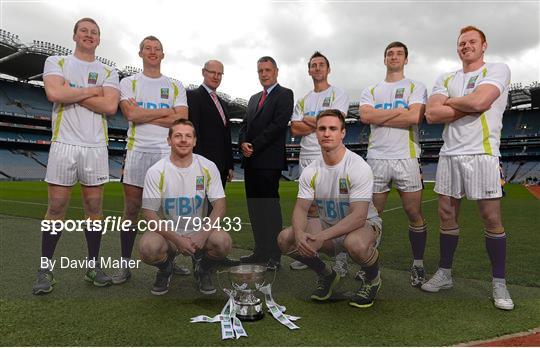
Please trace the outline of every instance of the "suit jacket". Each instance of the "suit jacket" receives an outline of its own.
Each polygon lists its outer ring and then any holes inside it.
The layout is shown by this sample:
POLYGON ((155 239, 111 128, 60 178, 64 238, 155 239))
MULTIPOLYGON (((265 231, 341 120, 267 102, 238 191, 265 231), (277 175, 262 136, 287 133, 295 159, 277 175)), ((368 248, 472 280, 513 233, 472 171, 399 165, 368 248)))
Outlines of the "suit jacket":
POLYGON ((239 135, 239 145, 245 142, 252 143, 254 152, 251 157, 243 159, 243 166, 255 169, 277 169, 281 170, 286 169, 286 156, 285 152, 286 134, 289 121, 293 112, 294 103, 292 90, 281 86, 277 84, 268 95, 264 103, 259 110, 257 110, 258 104, 262 96, 262 91, 252 96, 249 101, 247 111, 242 124, 239 135))
POLYGON ((187 97, 189 112, 189 120, 194 124, 197 136, 196 145, 193 152, 199 154, 214 162, 221 172, 233 168, 233 160, 230 125, 227 105, 218 95, 218 99, 224 111, 227 122, 225 126, 215 104, 207 90, 202 85, 197 89, 187 91, 187 97))

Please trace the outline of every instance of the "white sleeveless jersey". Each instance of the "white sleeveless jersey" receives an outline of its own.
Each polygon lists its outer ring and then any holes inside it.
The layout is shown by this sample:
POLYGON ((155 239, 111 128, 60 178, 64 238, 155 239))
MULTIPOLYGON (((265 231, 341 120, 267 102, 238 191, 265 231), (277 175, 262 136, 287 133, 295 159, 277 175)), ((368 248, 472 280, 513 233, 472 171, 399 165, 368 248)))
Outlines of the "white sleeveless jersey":
MULTIPOLYGON (((372 123, 367 155, 367 159, 395 159, 420 158, 420 151, 418 129, 418 125, 411 126, 406 129, 373 125, 372 123)), ((385 109, 408 108, 413 104, 426 104, 427 94, 425 85, 420 82, 406 78, 396 82, 389 82, 383 81, 377 84, 364 89, 361 96, 360 105, 369 105, 377 109, 385 109)))
MULTIPOLYGON (((338 109, 347 115, 349 104, 349 99, 343 90, 337 87, 331 86, 325 90, 320 92, 310 91, 308 94, 298 101, 294 109, 291 121, 302 121, 304 116, 316 116, 322 111, 329 109, 338 109)), ((315 133, 310 134, 302 137, 300 156, 313 157, 320 156, 321 152, 315 133)))
MULTIPOLYGON (((158 78, 151 78, 146 76, 142 73, 139 73, 125 78, 120 82, 121 94, 121 101, 133 98, 137 101, 139 107, 147 109, 171 108, 181 106, 187 106, 187 102, 186 91, 182 84, 174 82, 169 78, 163 75, 158 78)), ((126 150, 135 150, 140 152, 159 153, 169 152, 170 149, 167 143, 168 128, 147 123, 141 124, 136 124, 129 121, 129 128, 127 134, 126 150)))
POLYGON ((440 151, 440 155, 461 155, 484 154, 495 156, 500 156, 499 150, 503 115, 507 102, 510 79, 510 69, 505 63, 486 63, 476 71, 465 73, 461 70, 441 75, 434 84, 432 95, 441 94, 450 98, 464 96, 470 94, 479 86, 485 84, 491 84, 499 89, 500 95, 493 103, 490 109, 478 115, 465 116, 444 126, 443 137, 444 143, 440 151))
MULTIPOLYGON (((89 147, 105 147, 108 143, 106 115, 94 112, 76 103, 69 104, 61 103, 54 103, 52 115, 52 136, 51 141, 74 145, 89 147)), ((119 89, 118 76, 117 71, 96 60, 89 62, 83 61, 72 55, 67 56, 51 56, 47 58, 44 67, 43 77, 54 75, 61 76, 74 88, 101 87, 108 87, 119 89)))
POLYGON ((372 202, 373 186, 373 176, 372 171, 368 164, 358 155, 347 149, 343 158, 336 166, 329 166, 325 164, 322 157, 309 164, 303 171, 299 180, 299 185, 298 198, 306 199, 315 202, 318 209, 318 213, 324 229, 331 227, 348 215, 350 203, 358 201, 370 201, 367 219, 379 216, 372 202))
POLYGON ((177 232, 181 233, 193 231, 193 224, 187 225, 187 217, 194 218, 205 218, 207 213, 207 199, 211 202, 217 199, 225 197, 218 169, 213 162, 200 155, 193 154, 193 162, 188 168, 180 168, 173 164, 168 156, 160 160, 149 169, 146 175, 144 184, 142 208, 157 211, 161 208, 166 219, 173 220, 175 224, 180 216, 180 223, 177 232))

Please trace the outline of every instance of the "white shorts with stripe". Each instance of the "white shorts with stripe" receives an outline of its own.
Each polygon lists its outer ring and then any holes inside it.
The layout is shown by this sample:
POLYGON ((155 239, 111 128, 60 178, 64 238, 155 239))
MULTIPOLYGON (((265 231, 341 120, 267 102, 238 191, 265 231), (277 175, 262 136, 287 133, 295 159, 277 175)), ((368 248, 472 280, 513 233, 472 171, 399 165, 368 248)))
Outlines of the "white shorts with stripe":
MULTIPOLYGON (((382 233, 382 220, 379 216, 375 216, 366 220, 366 223, 371 226, 373 230, 377 235, 375 242, 375 247, 377 248, 380 242, 382 233)), ((308 224, 306 228, 306 232, 310 234, 315 234, 320 233, 323 229, 320 219, 316 218, 308 218, 308 224)), ((334 251, 335 255, 336 255, 342 252, 346 252, 344 245, 344 241, 347 235, 347 234, 335 238, 332 240, 334 245, 334 251)))
POLYGON ((301 174, 304 169, 312 162, 321 157, 321 155, 317 156, 304 156, 300 155, 299 160, 299 174, 301 174))
POLYGON ((47 183, 64 186, 72 186, 79 182, 85 186, 99 186, 109 181, 109 174, 108 151, 107 147, 87 147, 56 142, 52 142, 49 153, 46 175, 45 180, 47 183))
MULTIPOLYGON (((376 237, 374 246, 376 249, 379 245, 382 236, 382 220, 379 216, 375 216, 366 220, 366 224, 370 225, 377 237, 376 237)), ((344 245, 344 241, 347 235, 346 234, 333 239, 335 250, 336 255, 342 252, 347 252, 347 251, 344 245)))
POLYGON ((127 150, 124 162, 121 181, 123 183, 143 188, 146 174, 149 168, 164 157, 168 155, 171 152, 161 153, 149 153, 132 150, 127 150))
POLYGON ((468 199, 475 200, 499 198, 502 196, 501 175, 499 161, 499 157, 488 155, 468 155, 440 156, 437 168, 436 177, 436 182, 434 191, 439 194, 453 197, 459 199, 465 196, 468 199))
POLYGON ((393 182, 396 188, 396 189, 402 192, 415 192, 423 189, 423 185, 419 161, 417 158, 410 158, 406 159, 367 159, 367 162, 372 169, 374 180, 373 193, 381 193, 390 191, 393 182))

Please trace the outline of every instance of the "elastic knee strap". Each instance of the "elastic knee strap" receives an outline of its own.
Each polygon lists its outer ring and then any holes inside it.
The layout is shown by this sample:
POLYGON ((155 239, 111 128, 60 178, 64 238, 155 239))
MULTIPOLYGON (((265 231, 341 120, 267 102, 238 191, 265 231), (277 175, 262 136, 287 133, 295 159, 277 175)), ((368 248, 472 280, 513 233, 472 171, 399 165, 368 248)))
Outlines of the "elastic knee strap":
POLYGON ((444 234, 449 235, 459 236, 460 230, 459 228, 455 228, 447 229, 440 228, 440 234, 444 234))
POLYGON ((486 229, 484 229, 484 233, 485 237, 494 239, 501 238, 505 238, 506 236, 506 235, 503 228, 502 231, 503 232, 495 231, 489 231, 486 229))
POLYGON ((424 221, 424 223, 422 225, 418 226, 413 226, 411 223, 409 226, 409 231, 417 233, 422 233, 426 232, 427 228, 427 226, 424 221))
POLYGON ((372 252, 369 257, 361 262, 361 266, 366 267, 372 266, 378 259, 379 253, 377 249, 374 248, 373 247, 372 252))

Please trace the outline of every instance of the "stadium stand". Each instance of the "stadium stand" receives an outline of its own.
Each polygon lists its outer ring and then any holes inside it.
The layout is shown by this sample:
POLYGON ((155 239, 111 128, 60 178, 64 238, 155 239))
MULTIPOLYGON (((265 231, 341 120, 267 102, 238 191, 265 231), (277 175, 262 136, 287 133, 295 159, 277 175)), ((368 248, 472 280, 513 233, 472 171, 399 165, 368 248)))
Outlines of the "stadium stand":
MULTIPOLYGON (((44 61, 48 56, 56 54, 70 54, 70 50, 51 43, 36 41, 29 45, 22 44, 16 35, 3 30, 0 41, 0 141, 2 148, 0 155, 0 180, 40 180, 44 179, 51 134, 51 114, 52 104, 46 99, 41 78, 44 61)), ((540 112, 537 99, 539 83, 534 81, 530 86, 523 87, 520 83, 511 85, 508 101, 508 107, 504 115, 501 145, 502 165, 506 180, 510 182, 538 182, 540 178, 540 112)), ((443 125, 430 125, 424 122, 420 127, 420 139, 422 150, 421 158, 424 180, 434 180, 439 150, 442 144, 443 125)), ((119 112, 108 119, 110 176, 114 179, 120 178, 128 123, 119 112)), ((344 142, 349 149, 365 157, 371 128, 358 120, 358 102, 351 102, 346 119, 347 132, 344 142)), ((228 102, 231 121, 235 180, 243 180, 243 171, 240 167, 241 155, 238 148, 238 136, 241 122, 247 107, 247 100, 230 96, 220 92, 220 96, 228 102)), ((301 137, 293 137, 287 132, 287 153, 288 169, 282 173, 285 179, 294 180, 298 178, 298 159, 301 137)), ((119 70, 113 61, 101 57, 97 58, 103 62, 117 69, 121 78, 139 72, 139 68, 127 66, 119 70)), ((197 84, 188 84, 187 89, 198 88, 197 84)))
POLYGON ((42 180, 45 176, 45 171, 46 167, 26 153, 22 150, 14 150, 0 149, 0 173, 12 180, 18 180, 22 179, 31 180, 42 180))

